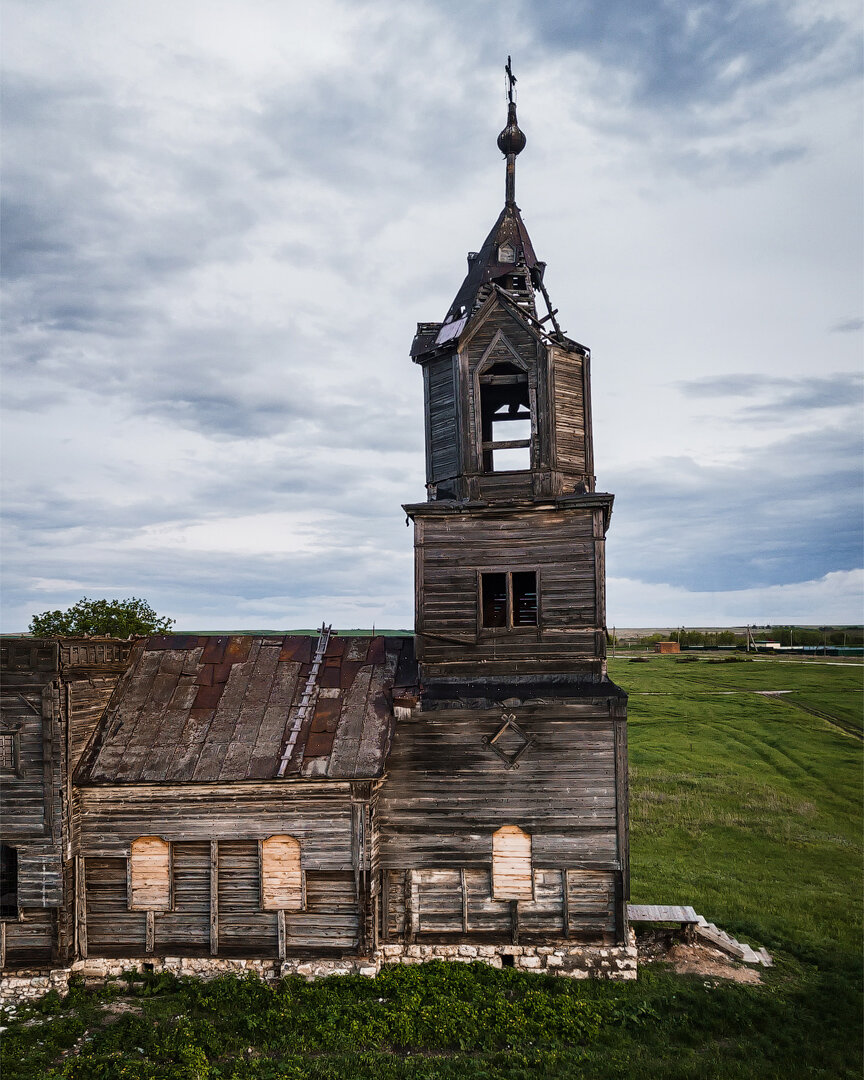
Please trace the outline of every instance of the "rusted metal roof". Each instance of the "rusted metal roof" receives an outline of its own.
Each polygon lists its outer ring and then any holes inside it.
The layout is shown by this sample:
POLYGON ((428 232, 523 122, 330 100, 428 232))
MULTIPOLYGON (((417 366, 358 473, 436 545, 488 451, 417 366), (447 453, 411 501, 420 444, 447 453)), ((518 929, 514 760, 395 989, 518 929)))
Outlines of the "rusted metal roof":
MULTIPOLYGON (((136 644, 129 669, 119 683, 74 777, 77 784, 187 783, 274 779, 277 775, 281 753, 311 667, 315 639, 303 636, 225 636, 163 635, 136 644)), ((370 778, 382 775, 394 725, 392 698, 410 692, 417 679, 412 637, 331 637, 317 681, 315 704, 302 726, 285 773, 286 779, 320 778, 341 779, 370 778)))
POLYGON ((468 273, 457 294, 445 320, 444 327, 448 323, 472 312, 481 286, 513 271, 519 266, 524 266, 541 274, 546 265, 537 259, 531 241, 518 208, 514 205, 506 205, 476 256, 471 260, 468 273), (503 263, 498 260, 501 248, 508 245, 513 249, 513 260, 503 263))

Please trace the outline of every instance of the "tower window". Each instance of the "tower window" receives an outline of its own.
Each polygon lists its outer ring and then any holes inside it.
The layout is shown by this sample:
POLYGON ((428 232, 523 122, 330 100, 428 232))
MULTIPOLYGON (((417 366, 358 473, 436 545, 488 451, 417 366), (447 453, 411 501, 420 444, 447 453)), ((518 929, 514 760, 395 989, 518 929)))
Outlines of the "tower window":
POLYGON ((485 573, 481 573, 481 623, 484 628, 505 628, 538 626, 537 571, 485 573))
POLYGON ((498 252, 498 259, 500 263, 515 263, 516 252, 514 247, 507 242, 499 247, 498 252))
POLYGON ((0 918, 15 918, 18 914, 18 867, 17 850, 6 844, 0 844, 0 918))
POLYGON ((480 376, 481 447, 483 472, 523 471, 531 468, 531 409, 527 374, 513 363, 504 362, 495 364, 480 376))

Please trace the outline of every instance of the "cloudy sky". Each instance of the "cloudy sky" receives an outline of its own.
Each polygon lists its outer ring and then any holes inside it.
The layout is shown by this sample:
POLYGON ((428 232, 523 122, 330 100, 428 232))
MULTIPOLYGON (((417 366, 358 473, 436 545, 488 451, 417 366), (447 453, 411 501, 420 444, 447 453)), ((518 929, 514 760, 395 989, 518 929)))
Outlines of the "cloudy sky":
POLYGON ((617 493, 608 546, 610 626, 861 621, 861 55, 857 0, 480 0, 110 0, 5 0, 4 632, 24 630, 32 614, 89 596, 143 596, 185 630, 412 625, 412 538, 399 504, 424 498, 421 376, 407 355, 417 320, 441 320, 463 278, 466 252, 479 246, 503 204, 504 169, 494 141, 504 121, 503 62, 512 53, 528 147, 519 160, 516 194, 565 331, 592 348, 598 488, 617 493))

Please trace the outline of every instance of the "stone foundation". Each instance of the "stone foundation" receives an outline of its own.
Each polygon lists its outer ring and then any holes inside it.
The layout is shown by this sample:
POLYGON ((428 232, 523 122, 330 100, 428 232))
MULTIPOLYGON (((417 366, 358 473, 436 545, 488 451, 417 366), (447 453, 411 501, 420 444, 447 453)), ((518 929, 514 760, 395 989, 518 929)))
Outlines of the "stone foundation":
POLYGON ((42 970, 17 970, 13 973, 4 974, 0 979, 0 1007, 14 1010, 14 1006, 42 998, 52 990, 56 990, 58 994, 65 995, 68 991, 71 968, 62 968, 48 971, 42 970))
POLYGON ((506 965, 522 970, 579 979, 594 978, 628 980, 637 978, 637 952, 634 935, 631 930, 627 946, 608 946, 566 945, 551 946, 487 945, 414 945, 390 944, 381 946, 379 965, 390 963, 416 964, 435 959, 469 963, 479 961, 500 969, 506 965))
POLYGON ((295 958, 284 960, 161 957, 125 959, 89 959, 76 961, 71 967, 49 971, 17 971, 0 977, 0 1008, 37 1000, 53 989, 62 995, 66 993, 71 975, 80 978, 86 986, 97 986, 128 971, 169 972, 179 976, 192 976, 207 980, 226 974, 254 974, 263 980, 273 982, 286 975, 297 974, 310 980, 333 975, 357 974, 374 978, 386 964, 414 965, 437 959, 464 963, 481 962, 497 968, 511 966, 519 970, 549 974, 578 979, 596 978, 630 980, 637 978, 637 952, 632 930, 626 946, 557 945, 553 946, 486 945, 388 944, 382 946, 375 957, 351 957, 332 959, 307 959, 295 958))

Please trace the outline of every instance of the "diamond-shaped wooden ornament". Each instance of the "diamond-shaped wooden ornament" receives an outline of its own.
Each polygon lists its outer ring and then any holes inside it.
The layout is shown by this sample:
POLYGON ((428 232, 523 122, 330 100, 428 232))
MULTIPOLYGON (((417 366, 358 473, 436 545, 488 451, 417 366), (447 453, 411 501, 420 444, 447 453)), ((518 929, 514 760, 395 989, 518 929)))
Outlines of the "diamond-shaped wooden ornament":
POLYGON ((502 759, 509 770, 518 768, 518 761, 529 748, 534 745, 534 741, 519 725, 514 714, 505 713, 501 716, 503 723, 494 736, 484 736, 483 741, 502 759), (512 732, 517 738, 518 742, 508 750, 505 741, 507 735, 512 732))

